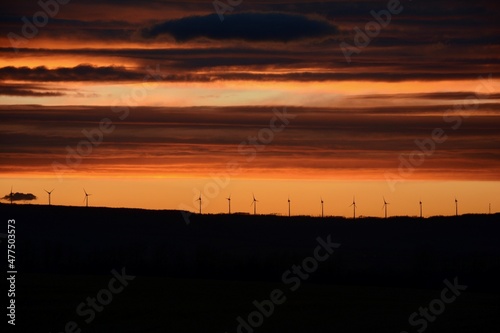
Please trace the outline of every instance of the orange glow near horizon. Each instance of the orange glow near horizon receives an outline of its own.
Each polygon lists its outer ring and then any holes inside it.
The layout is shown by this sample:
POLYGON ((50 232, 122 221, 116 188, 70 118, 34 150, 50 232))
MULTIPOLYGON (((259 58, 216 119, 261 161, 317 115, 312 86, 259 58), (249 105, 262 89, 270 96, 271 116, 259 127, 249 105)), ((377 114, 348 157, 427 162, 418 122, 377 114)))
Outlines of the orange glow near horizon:
MULTIPOLYGON (((368 94, 374 96, 388 94, 419 94, 440 91, 444 92, 449 91, 450 82, 445 81, 429 83, 423 82, 394 83, 382 82, 339 82, 335 83, 319 82, 298 83, 294 82, 217 81, 216 81, 211 83, 195 82, 161 82, 146 86, 141 83, 96 83, 90 84, 81 82, 59 83, 49 83, 46 87, 55 90, 68 91, 68 96, 52 97, 1 97, 2 104, 38 104, 42 99, 45 105, 61 106, 78 105, 111 106, 115 104, 117 99, 129 95, 135 90, 147 87, 146 98, 139 100, 142 106, 166 106, 173 107, 253 105, 257 106, 276 105, 280 106, 289 105, 317 107, 357 107, 394 105, 395 100, 388 101, 365 101, 362 97, 368 94), (89 94, 94 94, 84 100, 80 95, 75 94, 79 92, 89 94), (354 98, 360 96, 359 100, 354 98)), ((457 81, 453 86, 457 91, 474 92, 478 85, 477 81, 457 81)), ((490 103, 495 100, 478 100, 479 105, 483 103, 490 103)), ((493 80, 492 84, 496 87, 500 86, 500 80, 493 80)), ((412 105, 425 105, 431 103, 423 101, 412 105)), ((500 93, 500 88, 490 93, 500 93)), ((433 104, 440 104, 433 100, 433 104)))
POLYGON ((390 216, 419 216, 419 200, 423 202, 424 217, 455 214, 454 197, 459 200, 459 214, 476 213, 483 214, 488 212, 488 207, 491 202, 492 213, 500 211, 500 182, 454 181, 409 181, 398 185, 393 193, 385 181, 341 181, 323 180, 245 179, 215 180, 211 178, 161 178, 151 179, 139 178, 96 179, 90 177, 86 179, 66 179, 62 182, 45 179, 18 178, 0 179, 0 186, 7 196, 12 185, 15 192, 32 193, 39 197, 33 204, 47 204, 47 194, 43 191, 55 188, 52 198, 53 205, 78 206, 83 205, 83 189, 92 194, 89 205, 99 207, 112 207, 185 210, 198 213, 197 197, 202 194, 202 212, 212 214, 227 213, 227 197, 231 195, 232 212, 252 213, 251 203, 253 192, 259 202, 257 208, 258 214, 269 214, 288 215, 287 197, 291 198, 292 215, 320 216, 320 197, 325 201, 325 215, 351 217, 353 212, 350 206, 354 195, 357 206, 357 216, 368 216, 383 217, 383 196, 390 204, 388 211, 390 216))

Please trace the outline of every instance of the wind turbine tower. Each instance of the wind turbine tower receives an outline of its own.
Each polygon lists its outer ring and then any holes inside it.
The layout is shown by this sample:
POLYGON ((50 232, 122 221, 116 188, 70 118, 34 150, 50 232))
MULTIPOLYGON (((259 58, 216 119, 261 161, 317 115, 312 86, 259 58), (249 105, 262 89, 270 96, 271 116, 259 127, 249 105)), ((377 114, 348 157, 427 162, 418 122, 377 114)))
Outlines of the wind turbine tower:
POLYGON ((86 207, 88 207, 88 202, 89 198, 87 198, 93 194, 88 194, 85 189, 83 189, 85 194, 84 201, 85 203, 86 201, 86 207))
POLYGON ((322 198, 320 198, 321 200, 321 216, 323 219, 324 215, 324 202, 322 198))
POLYGON ((355 202, 355 198, 353 195, 353 201, 351 205, 348 207, 351 207, 352 205, 353 209, 353 219, 357 218, 356 217, 356 207, 357 207, 355 202))
POLYGON ((455 197, 455 204, 456 212, 456 216, 458 216, 458 201, 455 197))
POLYGON ((291 209, 290 204, 291 206, 291 201, 289 197, 288 198, 288 215, 290 218, 291 214, 291 209))
POLYGON ((199 196, 199 198, 195 201, 199 201, 199 214, 202 214, 202 201, 201 192, 199 196))
POLYGON ((228 211, 230 215, 231 213, 231 196, 230 194, 228 198, 226 198, 228 201, 228 211))
POLYGON ((255 197, 253 193, 253 200, 251 206, 253 205, 254 211, 254 215, 256 215, 256 207, 258 200, 257 201, 255 197))
POLYGON ((420 207, 420 218, 424 217, 423 216, 422 211, 423 213, 422 206, 422 202, 420 199, 419 203, 420 207))
POLYGON ((385 209, 385 217, 387 220, 387 205, 389 205, 388 201, 387 203, 384 196, 383 199, 384 203, 382 208, 385 209))
POLYGON ((48 199, 48 204, 51 205, 51 194, 54 190, 54 189, 50 191, 45 190, 45 192, 47 192, 49 200, 48 199))

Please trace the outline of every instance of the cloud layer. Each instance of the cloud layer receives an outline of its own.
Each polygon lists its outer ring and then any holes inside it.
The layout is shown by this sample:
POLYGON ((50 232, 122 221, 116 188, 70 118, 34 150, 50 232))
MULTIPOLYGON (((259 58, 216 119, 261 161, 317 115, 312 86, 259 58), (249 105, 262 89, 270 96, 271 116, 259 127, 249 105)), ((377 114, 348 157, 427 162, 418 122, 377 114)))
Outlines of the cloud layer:
POLYGON ((95 81, 99 82, 114 81, 121 81, 140 80, 144 78, 144 74, 131 71, 127 71, 124 67, 109 66, 99 67, 86 64, 82 64, 71 68, 63 67, 49 69, 44 66, 39 66, 34 68, 24 67, 15 67, 11 66, 0 68, 0 77, 5 80, 16 80, 40 82, 83 81, 95 81))
POLYGON ((180 42, 184 42, 203 37, 215 40, 243 40, 252 42, 263 41, 289 42, 291 41, 309 38, 316 38, 330 36, 337 32, 337 28, 326 20, 312 19, 304 16, 281 13, 237 13, 225 16, 224 22, 221 22, 218 15, 214 14, 203 16, 191 16, 167 21, 142 30, 142 37, 147 38, 154 38, 164 34, 169 34, 176 40, 180 42))
POLYGON ((1 200, 8 201, 32 201, 37 199, 38 198, 34 195, 30 193, 25 193, 15 192, 17 193, 12 193, 4 196, 1 200))
POLYGON ((269 122, 273 115, 272 108, 257 107, 201 108, 136 108, 124 122, 105 107, 63 107, 59 108, 27 106, 0 109, 0 140, 5 143, 0 150, 2 156, 1 171, 5 173, 14 168, 20 172, 52 172, 52 162, 66 165, 69 152, 75 151, 80 143, 89 140, 83 131, 93 133, 99 126, 98 120, 105 114, 112 120, 116 130, 103 136, 102 144, 97 147, 76 166, 69 168, 67 172, 101 172, 115 174, 143 172, 185 173, 206 175, 223 170, 228 162, 237 161, 251 174, 265 170, 272 172, 287 170, 285 174, 300 177, 306 174, 319 174, 334 178, 347 171, 383 180, 386 172, 397 172, 401 155, 406 157, 419 148, 415 141, 428 141, 434 128, 441 128, 447 136, 446 142, 437 145, 435 151, 415 173, 416 177, 427 179, 437 177, 481 180, 498 178, 500 163, 498 128, 500 124, 499 110, 491 115, 470 117, 457 129, 452 128, 457 122, 446 122, 441 114, 421 114, 416 110, 407 110, 396 107, 383 110, 369 109, 288 108, 287 113, 296 116, 285 131, 275 134, 270 144, 256 148, 248 143, 250 137, 258 137, 262 129, 269 128, 269 122), (248 163, 249 153, 256 153, 256 158, 248 163))
POLYGON ((6 37, 10 33, 22 34, 24 17, 31 18, 40 9, 37 2, 12 2, 5 6, 0 24, 0 94, 4 105, 0 105, 0 173, 16 172, 26 174, 51 173, 52 161, 66 161, 69 146, 73 150, 85 137, 81 130, 98 128, 100 119, 110 118, 117 126, 90 155, 85 157, 75 172, 97 171, 112 174, 171 173, 209 173, 221 169, 234 157, 240 158, 238 145, 268 126, 272 107, 285 105, 300 116, 245 168, 264 177, 273 171, 289 170, 297 176, 319 174, 334 177, 347 172, 381 178, 385 171, 398 169, 400 155, 408 156, 415 148, 415 140, 426 140, 434 128, 443 128, 449 137, 415 174, 423 178, 499 179, 499 132, 500 27, 498 23, 499 2, 480 0, 472 2, 446 0, 402 2, 404 9, 347 62, 340 47, 341 41, 354 46, 357 36, 373 18, 370 12, 384 10, 387 3, 370 1, 244 1, 220 20, 209 0, 184 1, 92 0, 84 2, 70 2, 15 53, 6 37), (463 116, 455 107, 472 96, 480 100, 479 111, 463 118, 458 130, 442 116, 451 110, 450 119, 463 116), (132 100, 131 93, 144 97, 130 104, 131 113, 127 119, 119 119, 109 105, 132 100), (161 68, 161 81, 154 93, 140 85, 150 73, 149 69, 161 68), (187 105, 216 105, 212 107, 184 107, 187 105), (490 78, 491 84, 484 86, 484 78, 490 78), (267 107, 252 107, 252 102, 267 107), (159 105, 154 109, 143 105, 159 105))

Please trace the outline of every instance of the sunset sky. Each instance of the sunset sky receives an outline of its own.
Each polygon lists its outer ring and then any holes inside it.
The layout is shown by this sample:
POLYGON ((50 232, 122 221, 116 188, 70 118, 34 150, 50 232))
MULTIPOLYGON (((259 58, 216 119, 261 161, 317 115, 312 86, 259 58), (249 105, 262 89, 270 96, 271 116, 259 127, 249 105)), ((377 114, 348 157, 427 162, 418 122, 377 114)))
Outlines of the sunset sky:
POLYGON ((43 7, 36 1, 3 2, 0 7, 0 196, 7 195, 10 191, 36 194, 35 204, 47 204, 46 190, 54 189, 52 204, 83 205, 83 187, 91 194, 90 206, 199 210, 196 200, 201 192, 204 213, 227 212, 227 197, 231 195, 233 212, 251 212, 252 192, 258 198, 258 213, 287 214, 287 197, 292 199, 292 214, 320 215, 320 197, 325 201, 325 215, 353 216, 350 206, 355 195, 359 215, 382 216, 383 196, 390 203, 388 215, 418 215, 418 201, 424 201, 424 216, 455 214, 454 198, 459 200, 459 213, 487 213, 490 202, 493 211, 500 211, 500 9, 499 1, 343 1, 233 1, 220 0, 217 11, 212 1, 68 0, 42 0, 43 7))

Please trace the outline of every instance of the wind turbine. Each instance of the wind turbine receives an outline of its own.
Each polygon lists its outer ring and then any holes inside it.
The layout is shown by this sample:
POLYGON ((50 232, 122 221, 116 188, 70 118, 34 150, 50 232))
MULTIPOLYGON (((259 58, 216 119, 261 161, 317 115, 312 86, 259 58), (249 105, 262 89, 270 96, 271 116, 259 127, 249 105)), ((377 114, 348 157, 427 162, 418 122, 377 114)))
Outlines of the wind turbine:
POLYGON ((291 207, 290 209, 291 201, 289 196, 288 198, 288 215, 290 218, 291 214, 291 207))
POLYGON ((44 189, 45 191, 46 192, 47 192, 49 199, 49 205, 51 205, 51 194, 54 190, 54 189, 50 191, 48 191, 44 189))
POLYGON ((324 215, 324 202, 322 198, 323 197, 320 197, 321 201, 321 216, 323 219, 324 215))
POLYGON ((458 201, 455 197, 455 204, 456 212, 456 216, 458 216, 458 201))
POLYGON ((353 201, 351 205, 348 207, 351 207, 352 206, 354 211, 353 215, 353 219, 357 218, 356 217, 356 207, 357 207, 355 202, 355 198, 353 195, 353 201))
POLYGON ((229 210, 228 211, 230 215, 231 213, 231 196, 230 194, 228 198, 226 198, 228 201, 229 210))
POLYGON ((85 194, 84 201, 85 203, 86 201, 86 207, 88 207, 88 197, 92 195, 93 194, 88 194, 85 189, 83 189, 85 194))
POLYGON ((382 209, 385 209, 385 217, 387 220, 387 205, 388 205, 390 204, 386 202, 385 197, 383 197, 384 204, 383 205, 382 209))
POLYGON ((199 197, 196 201, 199 201, 199 214, 202 214, 202 202, 201 191, 199 197))
POLYGON ((420 199, 419 203, 420 207, 420 218, 422 218, 422 202, 420 199))
POLYGON ((256 215, 256 203, 259 201, 255 198, 254 194, 252 194, 253 196, 253 200, 250 206, 254 205, 253 206, 254 210, 254 215, 256 215))

